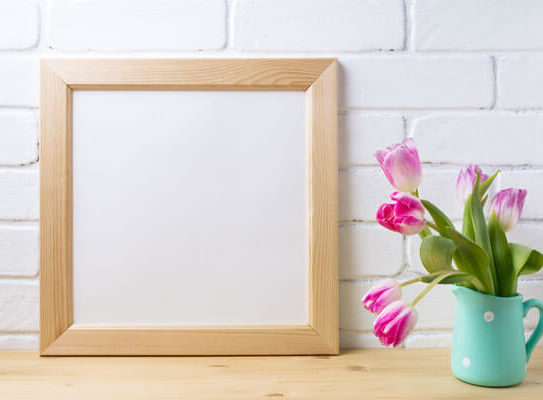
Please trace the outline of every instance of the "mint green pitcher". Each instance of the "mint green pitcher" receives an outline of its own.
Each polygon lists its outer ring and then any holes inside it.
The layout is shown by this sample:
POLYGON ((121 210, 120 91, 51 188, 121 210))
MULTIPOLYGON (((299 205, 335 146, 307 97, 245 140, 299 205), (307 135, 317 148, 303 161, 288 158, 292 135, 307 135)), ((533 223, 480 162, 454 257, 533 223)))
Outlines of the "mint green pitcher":
POLYGON ((460 286, 456 286, 451 289, 457 298, 457 307, 451 354, 451 370, 458 379, 476 385, 496 387, 516 385, 522 381, 526 374, 526 365, 535 346, 543 334, 543 302, 533 299, 523 301, 521 294, 514 297, 499 297, 491 296, 460 286), (523 319, 529 310, 534 307, 539 309, 540 315, 538 325, 526 344, 525 342, 523 319))

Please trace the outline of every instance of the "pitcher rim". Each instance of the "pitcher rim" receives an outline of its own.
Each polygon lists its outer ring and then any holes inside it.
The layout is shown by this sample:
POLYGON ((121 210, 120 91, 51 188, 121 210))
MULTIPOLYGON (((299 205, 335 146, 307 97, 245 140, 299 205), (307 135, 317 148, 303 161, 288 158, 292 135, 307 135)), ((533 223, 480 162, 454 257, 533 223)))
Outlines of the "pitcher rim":
POLYGON ((455 284, 453 288, 453 289, 460 290, 464 290, 483 296, 499 301, 502 301, 523 300, 523 295, 518 293, 514 296, 507 297, 495 296, 484 293, 479 292, 475 290, 462 286, 455 284))

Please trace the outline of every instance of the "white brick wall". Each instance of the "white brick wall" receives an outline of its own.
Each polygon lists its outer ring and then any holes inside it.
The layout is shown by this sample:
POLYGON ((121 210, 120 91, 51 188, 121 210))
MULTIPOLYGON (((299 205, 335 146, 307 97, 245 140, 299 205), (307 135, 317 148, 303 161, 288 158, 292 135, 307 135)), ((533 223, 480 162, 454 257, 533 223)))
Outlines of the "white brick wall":
POLYGON ((354 52, 363 50, 402 49, 404 44, 404 6, 402 0, 296 0, 238 0, 233 11, 233 46, 240 50, 263 51, 337 51, 354 52), (276 34, 280 30, 282 34, 276 34))
POLYGON ((341 105, 345 108, 385 109, 390 108, 417 109, 452 108, 489 108, 493 101, 493 72, 491 58, 482 56, 445 56, 382 55, 378 56, 346 57, 341 60, 340 76, 343 90, 340 99, 341 105))
MULTIPOLYGON (((421 272, 416 239, 406 240, 381 228, 374 220, 376 209, 392 191, 373 158, 374 150, 413 135, 419 144, 425 168, 421 194, 437 203, 457 221, 462 210, 455 197, 455 180, 459 166, 469 162, 480 162, 488 172, 498 167, 504 172, 497 186, 520 185, 529 191, 522 224, 509 236, 543 251, 543 54, 543 2, 535 0, 182 0, 0 0, 0 349, 33 349, 37 348, 38 314, 38 223, 39 217, 38 148, 38 60, 40 56, 149 57, 338 57, 340 64, 340 244, 341 345, 345 347, 375 347, 379 345, 371 333, 372 315, 362 311, 358 298, 379 277, 410 278, 421 272)), ((421 318, 414 335, 405 343, 407 347, 450 346, 455 301, 447 287, 440 287, 419 305, 421 318)), ((543 297, 543 273, 522 281, 520 289, 528 297, 543 297)), ((406 289, 407 298, 414 296, 421 286, 406 289)), ((535 312, 527 320, 528 328, 535 324, 535 312)))
POLYGON ((225 0, 163 0, 159 1, 153 0, 90 0, 86 1, 72 0, 55 0, 50 2, 48 17, 50 18, 48 33, 51 48, 63 50, 181 50, 220 49, 225 45, 225 0))
POLYGON ((0 165, 11 166, 31 163, 37 161, 38 155, 38 125, 37 116, 34 111, 20 110, 7 110, 9 111, 0 110, 0 165))
POLYGON ((499 91, 498 102, 499 108, 510 109, 541 109, 543 106, 543 56, 535 55, 524 55, 520 56, 501 56, 498 60, 498 85, 499 91))
POLYGON ((414 7, 415 18, 413 22, 413 28, 415 48, 419 50, 543 50, 543 26, 540 18, 543 13, 543 3, 538 0, 446 0, 414 0, 414 7))
POLYGON ((39 24, 38 19, 38 11, 37 4, 33 2, 12 1, 4 1, 0 2, 0 49, 29 49, 37 44, 39 24))

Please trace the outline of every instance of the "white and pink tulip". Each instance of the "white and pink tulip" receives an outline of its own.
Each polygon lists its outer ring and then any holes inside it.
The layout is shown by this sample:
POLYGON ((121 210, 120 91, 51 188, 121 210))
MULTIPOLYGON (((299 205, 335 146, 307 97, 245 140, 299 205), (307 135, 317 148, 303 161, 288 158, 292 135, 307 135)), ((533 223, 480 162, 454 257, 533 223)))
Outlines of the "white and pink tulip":
POLYGON ((413 139, 408 137, 401 143, 396 144, 376 152, 375 156, 389 181, 397 190, 404 192, 415 192, 420 184, 422 177, 422 170, 418 152, 413 139))
POLYGON ((413 331, 418 319, 418 314, 416 310, 402 301, 398 300, 388 305, 378 316, 374 323, 373 333, 380 341, 382 345, 397 347, 402 344, 405 339, 413 331))
POLYGON ((475 181, 478 172, 480 175, 480 182, 483 182, 489 178, 489 176, 483 173, 480 167, 472 164, 466 168, 461 170, 458 176, 456 186, 457 197, 461 202, 465 203, 470 195, 472 194, 475 181))
POLYGON ((376 218, 379 224, 388 229, 406 235, 412 235, 420 233, 426 227, 426 221, 424 218, 424 207, 421 201, 415 196, 409 193, 403 192, 395 192, 390 196, 394 203, 385 203, 381 205, 377 212, 376 218))
POLYGON ((394 280, 390 279, 386 279, 380 281, 376 284, 362 297, 361 301, 365 309, 373 313, 379 313, 388 305, 395 301, 399 300, 401 297, 401 286, 394 280))
POLYGON ((504 231, 507 232, 513 229, 518 223, 523 209, 527 191, 522 189, 509 188, 499 191, 494 197, 491 204, 491 213, 495 213, 498 220, 504 231))

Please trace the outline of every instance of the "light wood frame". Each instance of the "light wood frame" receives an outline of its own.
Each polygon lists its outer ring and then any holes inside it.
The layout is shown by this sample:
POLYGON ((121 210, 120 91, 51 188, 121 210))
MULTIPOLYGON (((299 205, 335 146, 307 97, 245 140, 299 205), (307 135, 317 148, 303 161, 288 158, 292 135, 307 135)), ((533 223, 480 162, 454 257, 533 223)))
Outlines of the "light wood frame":
POLYGON ((337 63, 335 59, 123 59, 49 59, 41 61, 41 135, 40 156, 41 202, 40 241, 41 273, 40 352, 41 356, 60 355, 223 355, 338 354, 337 206, 337 63), (125 326, 79 325, 73 323, 72 247, 72 90, 247 90, 306 91, 308 171, 309 302, 308 325, 186 326, 125 326))

